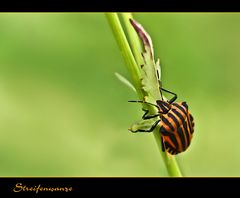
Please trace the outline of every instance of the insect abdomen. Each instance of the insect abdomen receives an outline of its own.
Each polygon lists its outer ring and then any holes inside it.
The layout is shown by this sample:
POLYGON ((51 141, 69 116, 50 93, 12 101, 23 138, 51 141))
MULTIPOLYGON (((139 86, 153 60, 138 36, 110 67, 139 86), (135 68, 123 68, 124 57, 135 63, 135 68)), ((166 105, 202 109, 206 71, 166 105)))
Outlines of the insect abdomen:
POLYGON ((193 118, 189 112, 188 109, 187 105, 184 101, 183 103, 172 103, 172 106, 170 110, 167 114, 163 114, 161 117, 160 127, 161 125, 160 131, 163 139, 163 143, 165 148, 167 152, 174 155, 182 152, 186 150, 189 146, 191 142, 192 136, 192 135, 194 131, 193 126, 194 128, 193 118))

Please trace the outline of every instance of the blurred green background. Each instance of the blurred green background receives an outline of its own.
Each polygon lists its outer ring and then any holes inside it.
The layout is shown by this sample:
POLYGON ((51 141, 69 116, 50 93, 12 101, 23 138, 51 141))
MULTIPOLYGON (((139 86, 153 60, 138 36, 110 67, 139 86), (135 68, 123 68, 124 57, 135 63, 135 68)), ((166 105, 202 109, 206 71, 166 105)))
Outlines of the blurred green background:
MULTIPOLYGON (((0 176, 168 176, 152 134, 134 134, 127 131, 128 127, 142 116, 141 106, 128 103, 129 99, 137 99, 137 95, 124 85, 113 74, 117 72, 129 78, 125 64, 104 14, 100 13, 1 13, 0 18, 0 176)), ((164 87, 178 94, 178 101, 187 101, 190 109, 195 119, 195 132, 191 147, 186 151, 176 157, 185 176, 240 176, 240 126, 239 122, 240 90, 240 15, 232 13, 134 13, 135 19, 141 23, 152 37, 156 58, 160 57, 162 69, 162 79, 164 87)))

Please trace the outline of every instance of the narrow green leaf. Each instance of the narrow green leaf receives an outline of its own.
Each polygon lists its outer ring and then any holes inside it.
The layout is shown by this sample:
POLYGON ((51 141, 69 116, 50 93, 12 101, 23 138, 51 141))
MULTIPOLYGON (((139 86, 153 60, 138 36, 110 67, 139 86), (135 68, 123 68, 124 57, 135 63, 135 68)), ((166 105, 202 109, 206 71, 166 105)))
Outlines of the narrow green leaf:
POLYGON ((133 54, 139 67, 143 64, 143 58, 139 52, 143 51, 143 47, 141 42, 138 36, 138 35, 134 29, 131 23, 130 24, 130 19, 134 20, 133 19, 133 17, 131 13, 121 13, 122 18, 126 29, 129 40, 130 46, 133 52, 133 54))
POLYGON ((123 76, 120 74, 116 72, 115 73, 116 77, 124 84, 128 87, 135 92, 136 92, 136 90, 134 86, 128 81, 130 80, 128 80, 123 76))

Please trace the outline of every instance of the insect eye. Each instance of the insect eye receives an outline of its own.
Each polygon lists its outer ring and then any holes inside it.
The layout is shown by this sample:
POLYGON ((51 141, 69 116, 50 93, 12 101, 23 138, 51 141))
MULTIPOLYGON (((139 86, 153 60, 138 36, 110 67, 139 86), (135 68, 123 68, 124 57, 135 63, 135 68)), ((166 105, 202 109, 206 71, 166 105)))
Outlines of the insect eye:
POLYGON ((188 108, 188 106, 186 102, 182 102, 182 104, 187 110, 188 108))

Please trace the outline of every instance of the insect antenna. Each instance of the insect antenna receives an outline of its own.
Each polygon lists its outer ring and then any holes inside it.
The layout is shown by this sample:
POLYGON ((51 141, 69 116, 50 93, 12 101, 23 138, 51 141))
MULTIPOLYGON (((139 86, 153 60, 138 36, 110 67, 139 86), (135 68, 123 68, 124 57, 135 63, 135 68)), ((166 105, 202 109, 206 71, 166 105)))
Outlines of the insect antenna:
POLYGON ((155 104, 143 101, 129 100, 131 101, 127 101, 129 102, 142 103, 143 103, 154 106, 158 108, 159 108, 159 106, 155 104))

